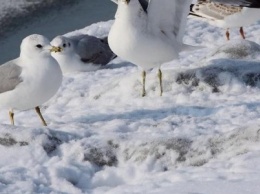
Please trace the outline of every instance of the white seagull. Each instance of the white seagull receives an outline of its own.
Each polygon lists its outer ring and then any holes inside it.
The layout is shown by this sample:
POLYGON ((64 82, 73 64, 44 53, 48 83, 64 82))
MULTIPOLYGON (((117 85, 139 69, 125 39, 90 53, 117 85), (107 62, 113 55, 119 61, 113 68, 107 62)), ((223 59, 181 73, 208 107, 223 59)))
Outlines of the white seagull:
POLYGON ((13 110, 25 110, 35 108, 44 126, 48 126, 47 125, 40 111, 39 106, 49 100, 58 90, 62 81, 62 73, 58 63, 56 61, 50 54, 52 52, 59 52, 61 48, 52 47, 49 40, 43 36, 34 34, 23 39, 20 49, 20 56, 13 60, 7 62, 0 66, 0 108, 10 108, 9 114, 11 122, 14 126, 14 114, 13 110))
MULTIPOLYGON (((240 29, 240 33, 243 39, 245 39, 245 35, 244 33, 243 26, 247 26, 259 20, 260 20, 260 9, 258 8, 244 7, 238 3, 237 5, 223 4, 224 3, 213 2, 210 0, 197 0, 199 1, 195 4, 191 5, 191 11, 190 15, 197 16, 207 19, 208 22, 212 25, 214 25, 218 27, 226 29, 226 34, 227 40, 230 40, 230 37, 229 28, 234 28, 239 27, 240 29)), ((228 3, 228 1, 225 2, 228 3)))
POLYGON ((59 36, 55 37, 51 42, 51 45, 62 48, 61 52, 52 53, 52 55, 58 62, 61 68, 63 73, 75 72, 88 71, 94 71, 99 69, 103 67, 107 64, 114 58, 115 58, 115 54, 111 50, 108 45, 106 38, 102 39, 93 36, 85 35, 80 35, 71 37, 59 36))
POLYGON ((180 51, 184 48, 182 42, 188 13, 191 2, 191 0, 150 0, 149 3, 145 0, 117 0, 119 1, 112 0, 118 4, 118 8, 116 13, 115 20, 108 37, 109 46, 116 55, 143 68, 142 78, 143 76, 143 87, 142 96, 146 96, 145 85, 146 71, 159 66, 159 73, 158 74, 160 86, 160 94, 162 95, 163 90, 162 85, 162 74, 160 67, 163 63, 170 61, 177 58, 180 51))

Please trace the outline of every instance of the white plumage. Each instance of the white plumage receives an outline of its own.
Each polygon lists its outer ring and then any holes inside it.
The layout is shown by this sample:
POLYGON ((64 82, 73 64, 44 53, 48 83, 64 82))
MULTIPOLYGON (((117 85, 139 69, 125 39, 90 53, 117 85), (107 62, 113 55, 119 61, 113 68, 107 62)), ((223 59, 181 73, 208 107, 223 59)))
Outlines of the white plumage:
MULTIPOLYGON (((143 76, 143 82, 145 82, 145 71, 152 68, 159 67, 164 63, 172 60, 178 58, 178 53, 182 50, 183 46, 182 40, 185 28, 187 15, 188 15, 189 11, 190 0, 150 0, 148 5, 147 12, 145 11, 138 0, 118 0, 118 7, 115 18, 115 22, 109 34, 108 39, 109 44, 113 52, 122 58, 135 64, 143 68, 144 69, 143 76)), ((143 97, 145 94, 145 90, 143 87, 143 97)), ((161 73, 159 69, 159 78, 161 73)), ((162 87, 161 92, 162 94, 162 87)))
MULTIPOLYGON (((10 72, 14 72, 16 68, 18 73, 13 76, 7 75, 3 78, 0 84, 2 88, 3 87, 13 81, 13 89, 6 89, 6 91, 1 91, 0 96, 0 107, 21 110, 25 110, 38 107, 50 99, 58 90, 61 84, 62 80, 62 73, 60 68, 58 64, 55 59, 51 56, 50 51, 58 51, 60 50, 50 46, 49 40, 44 37, 40 35, 31 35, 22 40, 20 56, 18 58, 8 62, 0 67, 0 72, 5 69, 5 71, 10 72)), ((13 114, 11 110, 10 114, 13 114)))

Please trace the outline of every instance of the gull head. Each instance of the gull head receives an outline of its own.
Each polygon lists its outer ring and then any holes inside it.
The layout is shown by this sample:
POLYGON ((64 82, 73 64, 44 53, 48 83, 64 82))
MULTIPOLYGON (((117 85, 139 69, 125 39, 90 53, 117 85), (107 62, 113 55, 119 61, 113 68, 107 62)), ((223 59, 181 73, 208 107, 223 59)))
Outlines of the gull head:
POLYGON ((41 56, 45 57, 46 56, 51 56, 50 53, 53 52, 60 52, 61 50, 60 48, 51 46, 50 43, 50 41, 45 37, 41 35, 36 34, 32 34, 23 39, 23 40, 20 47, 20 56, 32 58, 34 56, 40 57, 41 56))
MULTIPOLYGON (((62 36, 58 36, 56 37, 51 41, 51 45, 56 48, 60 48, 61 50, 62 51, 58 54, 67 54, 73 52, 73 46, 71 40, 69 38, 62 36)), ((54 55, 57 53, 53 53, 54 55)))

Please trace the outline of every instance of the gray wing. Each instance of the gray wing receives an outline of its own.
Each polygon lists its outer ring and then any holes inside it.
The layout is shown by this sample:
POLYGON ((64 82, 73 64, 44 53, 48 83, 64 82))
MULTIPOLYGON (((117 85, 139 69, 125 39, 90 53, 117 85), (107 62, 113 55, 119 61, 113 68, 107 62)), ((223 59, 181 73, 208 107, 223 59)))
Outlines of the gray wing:
POLYGON ((151 0, 149 1, 148 12, 148 16, 150 23, 151 26, 154 30, 158 29, 166 35, 173 40, 177 40, 178 42, 182 44, 182 41, 186 25, 187 18, 190 8, 191 0, 151 0))
POLYGON ((229 4, 237 6, 249 7, 254 8, 260 8, 260 1, 258 0, 213 0, 211 1, 225 4, 229 4))
POLYGON ((14 63, 14 61, 10 61, 0 66, 0 93, 3 93, 14 89, 17 85, 23 81, 20 76, 22 71, 22 68, 14 63))
POLYGON ((192 14, 210 19, 215 20, 222 20, 227 16, 232 15, 234 14, 242 11, 242 7, 234 6, 227 4, 216 3, 212 2, 209 0, 199 0, 198 3, 191 6, 191 10, 192 14))
POLYGON ((108 63, 114 58, 115 58, 115 55, 111 50, 109 46, 107 41, 107 37, 102 39, 93 36, 85 35, 83 36, 81 36, 80 39, 74 47, 76 52, 80 57, 82 62, 96 64, 101 65, 99 64, 104 65, 108 63))

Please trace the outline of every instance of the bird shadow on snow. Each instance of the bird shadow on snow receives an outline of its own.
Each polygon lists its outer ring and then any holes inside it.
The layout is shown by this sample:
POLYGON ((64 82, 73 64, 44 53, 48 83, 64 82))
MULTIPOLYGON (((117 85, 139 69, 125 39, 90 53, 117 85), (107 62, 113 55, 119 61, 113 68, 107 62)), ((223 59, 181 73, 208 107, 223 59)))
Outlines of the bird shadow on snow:
MULTIPOLYGON (((142 120, 151 120, 160 122, 165 119, 179 116, 189 117, 196 118, 201 118, 205 117, 206 118, 217 113, 218 111, 223 109, 223 106, 212 107, 194 106, 173 106, 169 108, 155 109, 138 109, 133 111, 120 113, 110 114, 83 115, 78 116, 80 117, 74 118, 74 122, 79 123, 83 123, 92 124, 100 122, 109 122, 115 120, 122 120, 130 122, 136 122, 142 120)), ((233 107, 239 107, 242 105, 246 106, 247 108, 252 110, 252 111, 256 109, 260 106, 260 103, 240 103, 236 104, 232 104, 233 107)))
POLYGON ((127 67, 133 67, 137 66, 129 62, 124 61, 118 57, 117 57, 109 63, 103 68, 106 69, 115 69, 127 67))
POLYGON ((135 121, 147 119, 151 119, 157 121, 161 121, 161 120, 166 118, 171 117, 174 115, 179 116, 202 117, 206 117, 212 115, 210 114, 214 114, 217 110, 216 108, 203 107, 195 106, 190 107, 186 106, 176 106, 170 108, 156 109, 152 110, 148 109, 134 110, 134 111, 115 114, 100 114, 91 116, 87 116, 79 118, 78 119, 82 122, 91 123, 102 122, 106 122, 114 120, 122 120, 135 121))

